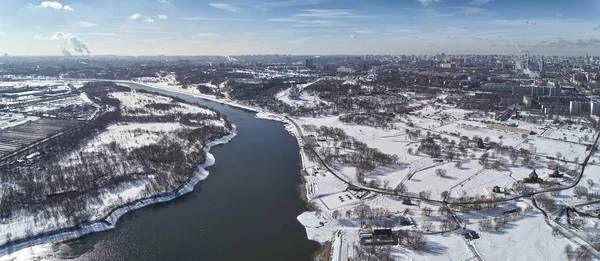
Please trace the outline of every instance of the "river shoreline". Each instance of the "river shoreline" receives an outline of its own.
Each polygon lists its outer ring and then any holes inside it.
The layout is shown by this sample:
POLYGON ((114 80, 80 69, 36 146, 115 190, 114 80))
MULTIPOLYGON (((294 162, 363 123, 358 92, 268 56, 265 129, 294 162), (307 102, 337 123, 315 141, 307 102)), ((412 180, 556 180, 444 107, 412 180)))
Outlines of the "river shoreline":
MULTIPOLYGON (((297 190, 298 195, 307 207, 309 200, 307 190, 307 184, 303 176, 302 172, 306 166, 308 166, 309 161, 302 148, 304 144, 304 140, 302 138, 301 131, 294 126, 298 125, 291 118, 286 116, 268 112, 260 108, 236 103, 230 100, 225 100, 210 96, 172 88, 166 88, 145 83, 130 81, 115 81, 116 83, 125 84, 128 88, 127 84, 136 84, 147 87, 177 93, 184 94, 237 108, 256 113, 255 118, 274 121, 282 123, 289 134, 295 138, 299 147, 300 163, 300 183, 297 190)), ((332 250, 332 246, 330 240, 324 243, 318 242, 320 246, 312 255, 313 260, 318 260, 323 261, 330 260, 330 254, 332 250)), ((308 228, 304 227, 307 234, 307 239, 313 241, 315 240, 308 239, 308 228)))
POLYGON ((206 179, 210 173, 205 169, 215 164, 216 158, 208 151, 213 147, 227 143, 237 135, 236 128, 233 124, 232 133, 226 135, 207 143, 204 149, 206 153, 206 158, 204 162, 198 165, 193 177, 186 183, 175 190, 150 197, 138 199, 123 205, 116 207, 105 216, 100 219, 80 224, 76 226, 46 232, 30 237, 19 239, 8 244, 0 245, 0 257, 10 255, 20 250, 44 244, 50 244, 75 239, 94 232, 99 232, 109 230, 115 228, 119 218, 127 213, 144 207, 153 204, 167 202, 193 191, 195 186, 201 181, 206 179))

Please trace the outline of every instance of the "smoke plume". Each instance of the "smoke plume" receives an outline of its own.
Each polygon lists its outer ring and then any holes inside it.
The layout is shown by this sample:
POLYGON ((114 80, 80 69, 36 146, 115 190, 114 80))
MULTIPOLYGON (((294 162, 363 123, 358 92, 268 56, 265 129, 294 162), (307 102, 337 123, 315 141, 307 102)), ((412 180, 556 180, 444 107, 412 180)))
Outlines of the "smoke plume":
POLYGON ((69 43, 70 43, 74 51, 81 53, 83 55, 85 51, 88 54, 86 55, 91 55, 91 53, 86 43, 85 44, 82 40, 75 36, 71 36, 69 39, 69 43))
POLYGON ((68 51, 68 50, 64 48, 63 47, 62 52, 65 57, 70 57, 72 56, 71 52, 68 51))

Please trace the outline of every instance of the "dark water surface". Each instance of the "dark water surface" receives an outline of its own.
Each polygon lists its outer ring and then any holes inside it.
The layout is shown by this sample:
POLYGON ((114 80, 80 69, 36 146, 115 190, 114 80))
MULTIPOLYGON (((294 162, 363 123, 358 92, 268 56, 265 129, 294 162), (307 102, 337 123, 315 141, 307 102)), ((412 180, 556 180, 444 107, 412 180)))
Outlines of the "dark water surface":
POLYGON ((213 147, 210 152, 216 157, 216 164, 208 168, 210 175, 196 186, 194 191, 170 202, 155 204, 129 213, 120 218, 115 229, 88 235, 61 245, 58 252, 61 258, 79 260, 271 260, 310 260, 311 254, 317 250, 318 244, 307 239, 304 229, 295 218, 304 211, 304 205, 298 194, 300 157, 295 139, 288 134, 281 123, 255 118, 253 113, 188 95, 159 90, 131 84, 131 88, 142 88, 175 96, 216 109, 228 117, 231 122, 237 126, 237 136, 227 144, 213 147))

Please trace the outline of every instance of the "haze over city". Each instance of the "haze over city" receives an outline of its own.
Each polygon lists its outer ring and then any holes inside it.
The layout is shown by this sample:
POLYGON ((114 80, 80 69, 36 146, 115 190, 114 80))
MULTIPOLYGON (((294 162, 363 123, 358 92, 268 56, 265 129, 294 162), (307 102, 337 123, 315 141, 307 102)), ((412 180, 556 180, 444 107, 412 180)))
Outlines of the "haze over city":
POLYGON ((404 0, 400 1, 326 0, 231 1, 157 0, 133 0, 129 1, 107 0, 91 1, 81 0, 37 1, 3 0, 0 9, 0 52, 12 55, 62 55, 68 52, 74 54, 113 55, 218 55, 251 54, 383 54, 465 53, 476 54, 498 53, 509 54, 523 51, 535 54, 596 55, 600 42, 600 22, 596 14, 600 11, 600 2, 592 0, 558 1, 475 0, 404 0))

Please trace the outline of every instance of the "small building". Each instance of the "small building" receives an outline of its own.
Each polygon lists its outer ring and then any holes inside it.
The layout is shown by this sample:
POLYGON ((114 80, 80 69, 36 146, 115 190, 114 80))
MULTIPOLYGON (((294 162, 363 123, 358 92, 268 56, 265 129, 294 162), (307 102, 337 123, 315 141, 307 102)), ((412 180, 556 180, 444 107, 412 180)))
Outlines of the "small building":
POLYGON ((564 174, 563 174, 559 172, 558 168, 556 168, 553 173, 548 176, 551 178, 560 178, 564 177, 564 174))
POLYGON ((410 218, 403 216, 398 216, 398 223, 402 226, 410 226, 414 224, 412 220, 410 218))
POLYGON ((359 232, 360 243, 364 245, 381 245, 396 244, 397 242, 396 238, 393 233, 391 229, 374 229, 370 232, 359 232))
POLYGON ((466 232, 462 234, 465 238, 465 239, 470 240, 479 239, 480 237, 478 233, 474 231, 470 231, 466 232))
POLYGON ((536 173, 535 168, 532 173, 526 178, 523 180, 525 184, 526 183, 539 183, 543 181, 543 180, 539 178, 538 174, 536 173))
POLYGON ((402 204, 407 205, 412 205, 411 199, 404 199, 402 202, 402 204))
POLYGON ((495 193, 502 193, 501 188, 498 186, 494 186, 492 191, 495 193))
POLYGON ((393 234, 391 229, 374 229, 372 234, 375 241, 380 244, 389 244, 394 243, 394 239, 393 234))

